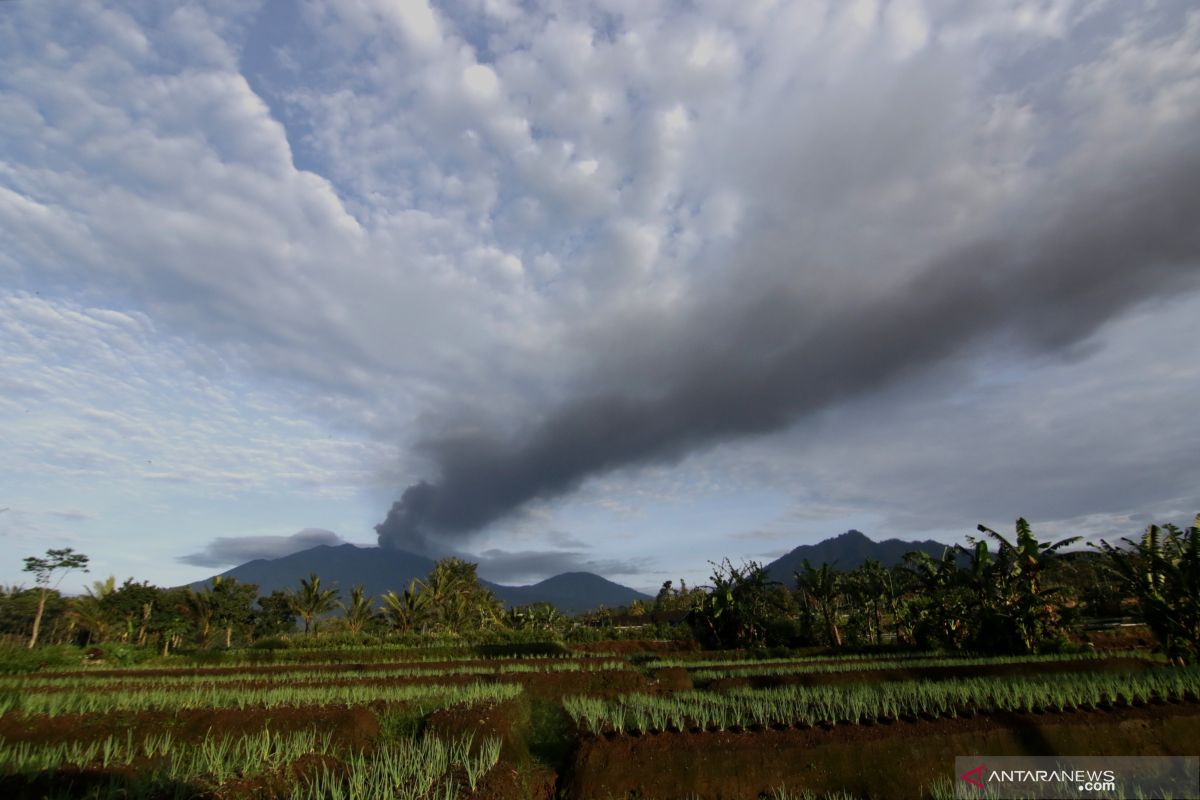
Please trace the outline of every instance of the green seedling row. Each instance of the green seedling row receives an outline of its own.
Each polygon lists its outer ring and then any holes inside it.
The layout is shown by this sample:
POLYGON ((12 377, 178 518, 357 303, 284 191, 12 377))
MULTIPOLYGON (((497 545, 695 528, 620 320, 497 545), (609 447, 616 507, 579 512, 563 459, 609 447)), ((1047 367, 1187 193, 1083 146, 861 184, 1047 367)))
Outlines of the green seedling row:
POLYGON ((1200 667, 1170 669, 1164 668, 1133 674, 1074 673, 1040 677, 988 678, 959 678, 936 682, 913 681, 839 686, 795 686, 765 689, 746 689, 723 693, 688 691, 669 696, 630 694, 611 700, 585 696, 564 698, 563 706, 578 725, 594 734, 701 729, 718 729, 802 725, 809 726, 894 720, 903 717, 943 717, 1012 711, 1068 711, 1156 701, 1179 701, 1200 696, 1200 667))
POLYGON ((310 730, 285 734, 268 732, 244 737, 207 737, 199 743, 180 743, 167 735, 147 737, 135 743, 131 731, 125 738, 113 737, 88 743, 33 744, 0 742, 0 775, 31 778, 67 767, 101 769, 135 766, 135 778, 113 774, 110 786, 97 786, 94 796, 161 797, 164 787, 197 786, 219 787, 227 781, 273 773, 303 757, 312 755, 336 758, 335 765, 326 764, 309 779, 294 782, 290 796, 296 800, 397 797, 406 800, 453 800, 475 791, 484 775, 499 761, 501 740, 490 737, 473 747, 472 737, 443 740, 431 737, 400 741, 368 751, 339 752, 329 735, 310 730))
POLYGON ((1022 665, 1032 665, 1048 663, 1084 663, 1122 657, 1132 658, 1141 657, 1134 653, 1089 653, 1085 654, 1051 655, 1030 655, 995 657, 926 658, 838 663, 768 662, 739 664, 720 669, 703 668, 695 670, 692 674, 693 680, 710 680, 724 678, 766 675, 822 674, 847 672, 960 667, 1022 665))
POLYGON ((33 774, 56 770, 66 766, 108 768, 150 762, 163 778, 180 781, 191 781, 206 775, 220 782, 232 775, 271 770, 311 753, 327 754, 333 752, 332 733, 312 730, 285 733, 266 731, 251 736, 222 738, 209 736, 198 743, 186 743, 175 740, 170 733, 151 735, 135 741, 132 730, 128 730, 125 737, 113 737, 87 742, 33 743, 24 742, 14 743, 0 741, 0 774, 33 774))
POLYGON ((933 653, 916 655, 905 653, 877 656, 847 655, 801 658, 788 657, 751 660, 745 659, 705 659, 701 660, 671 659, 650 661, 645 667, 652 669, 683 667, 692 670, 713 668, 736 669, 758 669, 764 666, 811 666, 811 671, 831 671, 903 668, 938 665, 955 665, 1012 664, 1075 661, 1091 661, 1125 657, 1144 657, 1133 651, 1089 651, 1080 653, 1060 654, 1036 654, 1013 656, 980 656, 933 653))
POLYGON ((49 681, 41 681, 45 676, 37 674, 29 677, 0 679, 0 689, 19 689, 23 691, 53 691, 65 688, 111 690, 115 687, 131 691, 184 686, 218 686, 234 682, 263 681, 287 681, 295 685, 357 679, 368 681, 381 679, 497 675, 629 670, 633 667, 626 661, 611 660, 596 662, 564 661, 559 663, 537 664, 510 663, 490 665, 480 664, 464 666, 432 668, 409 667, 365 670, 353 669, 337 670, 299 669, 281 674, 231 671, 218 674, 185 674, 165 676, 147 675, 75 676, 49 681))
POLYGON ((282 706, 353 706, 377 702, 416 702, 444 707, 488 701, 503 701, 518 696, 523 689, 517 684, 488 684, 474 683, 459 685, 417 685, 404 686, 346 685, 309 687, 292 685, 268 687, 188 687, 117 693, 112 692, 92 693, 71 691, 52 693, 19 693, 11 690, 0 695, 0 714, 19 712, 55 716, 64 714, 118 711, 170 711, 215 708, 268 708, 282 706))
MULTIPOLYGON (((300 671, 313 668, 335 666, 379 665, 388 664, 416 666, 432 662, 508 662, 588 659, 622 657, 622 653, 612 652, 513 654, 482 654, 465 651, 425 653, 414 652, 412 648, 379 649, 375 648, 341 648, 342 657, 310 658, 315 653, 325 653, 327 649, 247 651, 233 651, 234 655, 211 658, 193 658, 189 656, 171 656, 166 659, 152 659, 144 663, 115 666, 100 661, 67 668, 36 671, 39 677, 69 679, 97 670, 119 669, 123 672, 159 671, 177 671, 183 675, 195 669, 226 669, 274 667, 280 672, 300 671)), ((339 648, 330 646, 329 651, 339 652, 339 648)))

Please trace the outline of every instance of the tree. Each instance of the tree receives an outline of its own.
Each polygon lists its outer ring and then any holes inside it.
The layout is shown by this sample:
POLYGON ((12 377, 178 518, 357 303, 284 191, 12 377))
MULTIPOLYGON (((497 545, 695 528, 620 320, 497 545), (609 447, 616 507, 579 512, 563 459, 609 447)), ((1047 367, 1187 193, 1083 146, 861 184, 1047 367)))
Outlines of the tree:
POLYGON ((828 564, 822 564, 820 568, 814 568, 806 558, 802 565, 802 571, 796 573, 795 577, 798 588, 817 610, 825 624, 826 631, 830 644, 839 649, 843 643, 838 621, 838 603, 842 593, 842 577, 828 564))
POLYGON ((123 641, 144 645, 148 627, 155 605, 160 598, 160 590, 147 582, 138 583, 128 577, 123 584, 101 598, 100 604, 114 619, 123 621, 125 626, 121 636, 123 641))
POLYGON ((71 547, 60 549, 48 549, 44 559, 34 556, 26 557, 23 571, 33 573, 39 589, 39 599, 33 622, 32 631, 27 648, 33 649, 37 642, 46 601, 51 589, 56 589, 66 575, 75 570, 88 571, 89 556, 75 552, 71 547), (50 584, 55 573, 61 573, 52 588, 50 584))
POLYGON ((911 552, 904 555, 905 567, 911 576, 912 594, 903 611, 905 622, 916 644, 922 648, 938 645, 960 649, 964 644, 968 629, 969 604, 962 586, 954 548, 946 547, 940 559, 923 552, 911 552))
POLYGON ((496 627, 503 624, 503 604, 488 590, 481 585, 476 574, 477 565, 457 558, 447 558, 437 562, 428 576, 415 587, 423 597, 431 623, 441 627, 446 632, 455 634, 490 627, 496 627))
POLYGON ((768 633, 779 623, 789 620, 791 598, 781 584, 770 580, 764 567, 755 561, 750 561, 737 568, 727 558, 719 564, 713 563, 712 590, 699 600, 691 615, 692 625, 698 637, 715 647, 730 648, 768 644, 768 633))
POLYGON ((345 613, 346 623, 348 628, 352 634, 358 635, 374 616, 374 608, 373 597, 365 594, 364 585, 355 585, 351 591, 351 604, 340 604, 345 613))
POLYGON ((406 634, 419 630, 423 631, 430 618, 429 607, 429 596, 422 591, 423 584, 414 578, 400 596, 392 590, 382 596, 385 616, 389 624, 398 632, 406 634))
MULTIPOLYGON (((998 591, 999 611, 1010 625, 1018 649, 1028 652, 1033 651, 1038 643, 1057 630, 1059 625, 1058 600, 1061 593, 1057 588, 1042 586, 1041 574, 1060 549, 1077 542, 1083 537, 1077 536, 1065 538, 1053 544, 1039 541, 1025 518, 1018 518, 1015 524, 1017 541, 1012 542, 997 532, 980 524, 978 530, 985 533, 1000 545, 994 564, 990 561, 981 568, 993 577, 992 583, 998 591)), ((977 548, 979 543, 969 539, 977 548)))
POLYGON ((199 638, 200 647, 206 646, 209 638, 214 611, 211 594, 208 590, 198 592, 189 588, 185 590, 184 611, 185 615, 192 620, 199 638))
POLYGON ((1174 525, 1148 526, 1140 541, 1135 542, 1123 537, 1126 548, 1117 548, 1103 540, 1100 544, 1114 574, 1136 599, 1142 617, 1173 663, 1184 665, 1196 662, 1200 655, 1200 513, 1191 527, 1181 530, 1174 525))
POLYGON ((274 590, 271 594, 257 599, 257 608, 252 609, 250 617, 254 637, 258 638, 277 635, 294 631, 295 627, 295 616, 290 593, 283 590, 274 590))
POLYGON ((231 647, 234 629, 238 626, 247 626, 253 624, 254 618, 253 605, 257 597, 258 585, 250 583, 242 583, 233 578, 215 576, 209 594, 213 610, 213 622, 224 629, 224 646, 227 650, 231 647))
POLYGON ((168 589, 153 587, 156 596, 153 601, 144 605, 144 609, 149 609, 143 624, 145 632, 157 636, 161 655, 165 657, 169 654, 170 648, 179 646, 193 629, 193 621, 189 615, 190 596, 196 594, 189 589, 183 588, 168 589))
POLYGON ((304 621, 304 629, 306 635, 315 630, 314 619, 320 615, 332 610, 336 607, 338 592, 336 588, 323 590, 320 585, 320 579, 315 572, 310 574, 309 580, 301 579, 301 589, 291 595, 292 608, 304 621))

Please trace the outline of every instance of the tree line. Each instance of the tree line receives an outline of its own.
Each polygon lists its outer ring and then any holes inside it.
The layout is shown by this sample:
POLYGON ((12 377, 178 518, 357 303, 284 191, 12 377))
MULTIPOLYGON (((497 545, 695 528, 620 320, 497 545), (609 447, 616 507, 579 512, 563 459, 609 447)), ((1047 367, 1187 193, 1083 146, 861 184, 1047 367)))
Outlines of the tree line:
POLYGON ((994 653, 1024 653, 1064 648, 1068 628, 1083 617, 1135 615, 1143 619, 1168 658, 1177 663, 1196 663, 1200 642, 1200 514, 1190 528, 1150 525, 1139 539, 1100 544, 1089 550, 1065 552, 1079 537, 1042 542, 1025 519, 1018 519, 1011 537, 981 525, 966 545, 947 547, 940 558, 914 551, 893 567, 871 560, 852 570, 805 562, 789 582, 774 580, 758 562, 716 564, 707 587, 666 582, 653 601, 571 617, 546 604, 507 609, 477 578, 476 565, 453 557, 437 562, 430 574, 376 599, 356 585, 345 599, 313 573, 292 590, 260 596, 256 585, 216 577, 204 590, 157 587, 129 579, 119 586, 113 578, 93 582, 81 597, 63 597, 51 581, 87 567, 89 558, 68 548, 26 559, 26 570, 36 577, 35 589, 0 588, 0 633, 25 637, 30 648, 40 640, 89 646, 112 641, 157 648, 163 655, 180 646, 226 648, 296 633, 301 622, 304 637, 316 637, 321 626, 353 636, 470 638, 482 635, 563 638, 575 631, 665 615, 681 623, 672 633, 688 636, 709 648, 826 647, 834 649, 889 646, 994 653))
POLYGON ((908 553, 901 564, 889 567, 871 559, 851 571, 805 561, 789 583, 772 579, 762 564, 752 561, 736 566, 727 559, 714 565, 709 587, 664 584, 653 604, 638 604, 634 611, 642 614, 685 609, 694 635, 707 648, 739 648, 825 646, 830 648, 888 646, 998 654, 1017 654, 1060 649, 1068 645, 1067 630, 1085 618, 1134 616, 1145 623, 1168 658, 1175 663, 1195 663, 1200 649, 1200 514, 1190 528, 1150 525, 1139 540, 1123 539, 1115 545, 1104 541, 1089 550, 1063 552, 1081 537, 1042 542, 1025 519, 1018 519, 1011 537, 982 525, 966 545, 947 547, 939 558, 920 551, 908 553))

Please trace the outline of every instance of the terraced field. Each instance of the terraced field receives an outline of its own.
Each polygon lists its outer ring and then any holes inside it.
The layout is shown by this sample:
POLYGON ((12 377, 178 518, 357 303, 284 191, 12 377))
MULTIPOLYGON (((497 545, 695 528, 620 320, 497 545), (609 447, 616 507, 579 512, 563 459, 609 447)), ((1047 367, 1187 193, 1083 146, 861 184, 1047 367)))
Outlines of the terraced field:
POLYGON ((598 648, 523 656, 460 650, 350 649, 326 653, 319 663, 280 653, 275 664, 249 654, 217 665, 116 669, 103 665, 0 677, 0 796, 16 798, 409 798, 413 800, 467 798, 638 798, 951 797, 953 756, 975 753, 1193 755, 1200 733, 1200 669, 1169 667, 1133 652, 986 659, 930 654, 753 658, 737 653, 664 652, 649 642, 618 652, 598 648))

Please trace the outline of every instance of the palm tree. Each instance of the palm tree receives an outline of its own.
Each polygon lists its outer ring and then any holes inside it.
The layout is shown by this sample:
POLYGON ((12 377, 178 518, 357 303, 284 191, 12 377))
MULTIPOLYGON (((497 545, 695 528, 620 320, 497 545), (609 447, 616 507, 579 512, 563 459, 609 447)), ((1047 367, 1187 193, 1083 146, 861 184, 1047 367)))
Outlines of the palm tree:
POLYGON ((365 594, 364 585, 355 585, 351 591, 351 600, 350 604, 339 603, 346 616, 346 624, 351 633, 357 635, 370 620, 374 616, 373 597, 365 594))
POLYGON ((68 614, 75 624, 87 631, 86 644, 99 643, 103 642, 111 622, 107 609, 103 606, 103 601, 116 591, 115 576, 110 576, 106 579, 92 581, 91 585, 85 588, 85 595, 79 597, 74 600, 68 614))
POLYGON ((424 584, 419 580, 413 579, 400 597, 392 590, 382 596, 385 614, 391 626, 401 633, 408 633, 418 630, 423 630, 430 617, 430 595, 424 591, 424 584))
POLYGON ((210 591, 197 592, 189 588, 184 598, 183 612, 196 626, 201 646, 207 645, 215 610, 210 591))
POLYGON ((109 621, 106 611, 102 606, 99 599, 93 595, 89 594, 75 599, 68 613, 71 619, 81 628, 87 631, 85 646, 90 644, 103 642, 109 626, 109 621))
POLYGON ((291 593, 290 598, 291 606, 294 612, 303 618, 305 635, 316 630, 314 619, 320 615, 334 609, 337 604, 338 592, 336 588, 322 590, 319 576, 315 573, 310 573, 309 580, 301 579, 300 591, 291 593))

